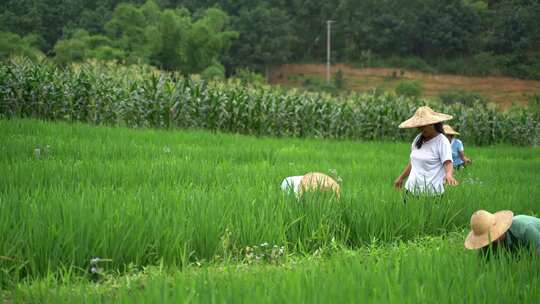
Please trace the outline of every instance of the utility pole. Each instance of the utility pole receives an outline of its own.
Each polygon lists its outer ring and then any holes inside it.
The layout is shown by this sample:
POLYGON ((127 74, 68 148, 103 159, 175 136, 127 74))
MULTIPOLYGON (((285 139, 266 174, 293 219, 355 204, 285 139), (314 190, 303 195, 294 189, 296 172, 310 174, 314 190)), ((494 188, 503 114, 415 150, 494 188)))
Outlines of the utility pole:
POLYGON ((330 69, 331 49, 331 23, 335 21, 332 20, 327 20, 327 58, 326 77, 326 81, 329 85, 330 81, 330 69))

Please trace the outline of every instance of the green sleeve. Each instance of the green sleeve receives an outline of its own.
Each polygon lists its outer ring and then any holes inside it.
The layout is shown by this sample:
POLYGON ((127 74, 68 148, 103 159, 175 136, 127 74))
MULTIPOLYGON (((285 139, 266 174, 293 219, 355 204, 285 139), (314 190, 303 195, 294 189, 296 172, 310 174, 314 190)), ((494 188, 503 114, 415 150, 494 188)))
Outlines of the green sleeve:
POLYGON ((525 230, 524 235, 525 239, 527 240, 530 245, 534 246, 534 247, 536 250, 540 250, 540 231, 538 230, 534 227, 529 227, 525 230))

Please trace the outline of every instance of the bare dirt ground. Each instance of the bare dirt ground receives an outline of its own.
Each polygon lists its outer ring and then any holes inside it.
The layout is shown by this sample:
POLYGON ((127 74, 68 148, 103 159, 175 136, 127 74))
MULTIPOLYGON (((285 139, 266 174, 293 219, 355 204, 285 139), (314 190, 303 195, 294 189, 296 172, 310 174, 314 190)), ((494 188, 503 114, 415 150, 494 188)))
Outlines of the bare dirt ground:
MULTIPOLYGON (((513 102, 519 105, 527 105, 527 95, 534 93, 540 93, 540 81, 524 80, 505 77, 476 77, 442 74, 431 74, 408 70, 404 70, 401 77, 401 69, 383 68, 356 68, 342 64, 336 64, 332 66, 332 74, 341 69, 346 81, 347 88, 357 91, 367 91, 378 87, 386 90, 393 91, 398 82, 403 79, 420 81, 423 85, 425 97, 436 98, 441 91, 460 90, 477 92, 490 101, 501 105, 503 109, 509 107, 513 102), (394 73, 398 78, 392 77, 394 73)), ((287 64, 273 70, 269 75, 269 83, 300 88, 305 77, 324 79, 327 67, 323 64, 287 64)))

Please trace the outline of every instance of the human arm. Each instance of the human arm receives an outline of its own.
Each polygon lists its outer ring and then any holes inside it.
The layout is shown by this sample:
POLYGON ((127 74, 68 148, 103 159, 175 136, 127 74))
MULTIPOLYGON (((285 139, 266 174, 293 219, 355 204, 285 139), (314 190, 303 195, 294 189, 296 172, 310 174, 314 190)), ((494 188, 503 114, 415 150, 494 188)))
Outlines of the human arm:
POLYGON ((439 156, 443 166, 445 173, 443 180, 444 184, 448 184, 452 186, 456 186, 459 184, 457 180, 454 179, 453 174, 452 148, 449 141, 444 137, 443 138, 445 139, 440 142, 439 152, 439 156))
POLYGON ((398 189, 399 189, 402 187, 404 179, 408 177, 411 171, 412 166, 410 160, 407 165, 404 169, 403 171, 394 182, 394 187, 398 189))
POLYGON ((445 175, 444 180, 445 184, 448 184, 452 186, 456 186, 460 183, 453 177, 453 165, 451 160, 446 160, 443 165, 444 165, 445 175))
POLYGON ((470 159, 465 156, 464 151, 464 146, 461 140, 457 139, 455 139, 455 143, 457 144, 457 148, 459 157, 463 162, 463 163, 468 164, 472 162, 470 159))
POLYGON ((466 157, 463 150, 460 150, 459 152, 459 156, 462 161, 466 164, 472 163, 472 160, 466 157))

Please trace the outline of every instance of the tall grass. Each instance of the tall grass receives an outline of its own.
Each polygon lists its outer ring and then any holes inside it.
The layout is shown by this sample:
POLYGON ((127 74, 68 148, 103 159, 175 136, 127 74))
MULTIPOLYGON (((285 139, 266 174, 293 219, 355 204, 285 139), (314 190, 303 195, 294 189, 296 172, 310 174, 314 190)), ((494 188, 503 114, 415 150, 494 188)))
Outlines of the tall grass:
POLYGON ((281 266, 259 266, 233 265, 192 268, 186 271, 169 273, 159 268, 151 268, 144 271, 136 271, 124 277, 110 279, 99 285, 79 280, 63 283, 52 278, 28 284, 22 284, 9 296, 12 300, 45 303, 177 303, 181 302, 200 303, 242 303, 246 302, 269 303, 504 303, 512 302, 531 303, 538 301, 540 279, 538 275, 540 260, 529 255, 505 256, 487 261, 471 252, 465 252, 459 244, 447 239, 434 239, 412 244, 402 244, 395 246, 372 247, 355 252, 342 253, 327 259, 304 259, 291 261, 281 266))
POLYGON ((53 270, 76 267, 86 268, 90 257, 112 258, 111 268, 122 271, 131 263, 138 265, 153 265, 161 262, 182 267, 192 262, 225 258, 241 261, 245 247, 266 242, 284 247, 289 254, 312 253, 334 242, 348 248, 357 248, 375 241, 386 242, 405 241, 428 235, 438 235, 467 228, 470 214, 481 207, 488 210, 511 209, 517 213, 540 214, 540 188, 532 186, 540 184, 540 159, 537 149, 500 146, 496 148, 467 148, 476 164, 456 174, 462 184, 457 188, 448 188, 442 199, 413 199, 404 204, 400 193, 390 186, 408 160, 410 144, 341 141, 335 140, 258 138, 193 131, 134 130, 73 124, 56 124, 25 120, 0 120, 0 166, 2 173, 0 180, 0 232, 0 255, 16 260, 0 260, 1 285, 28 277, 41 277, 53 270), (322 196, 307 196, 299 202, 278 190, 281 179, 287 176, 336 169, 344 181, 341 201, 322 196))
POLYGON ((251 88, 232 83, 206 83, 144 68, 85 64, 64 69, 46 63, 38 64, 27 61, 16 60, 0 64, 0 117, 27 117, 51 120, 80 121, 89 123, 141 127, 207 129, 235 133, 268 136, 312 137, 351 139, 409 139, 413 133, 397 129, 398 124, 412 115, 418 106, 426 103, 431 104, 435 109, 456 116, 451 125, 459 130, 466 142, 485 145, 502 142, 523 145, 538 145, 540 141, 540 121, 526 109, 518 108, 505 112, 479 104, 470 107, 458 104, 449 106, 436 104, 423 100, 413 100, 388 94, 357 94, 341 98, 263 87, 251 88))

